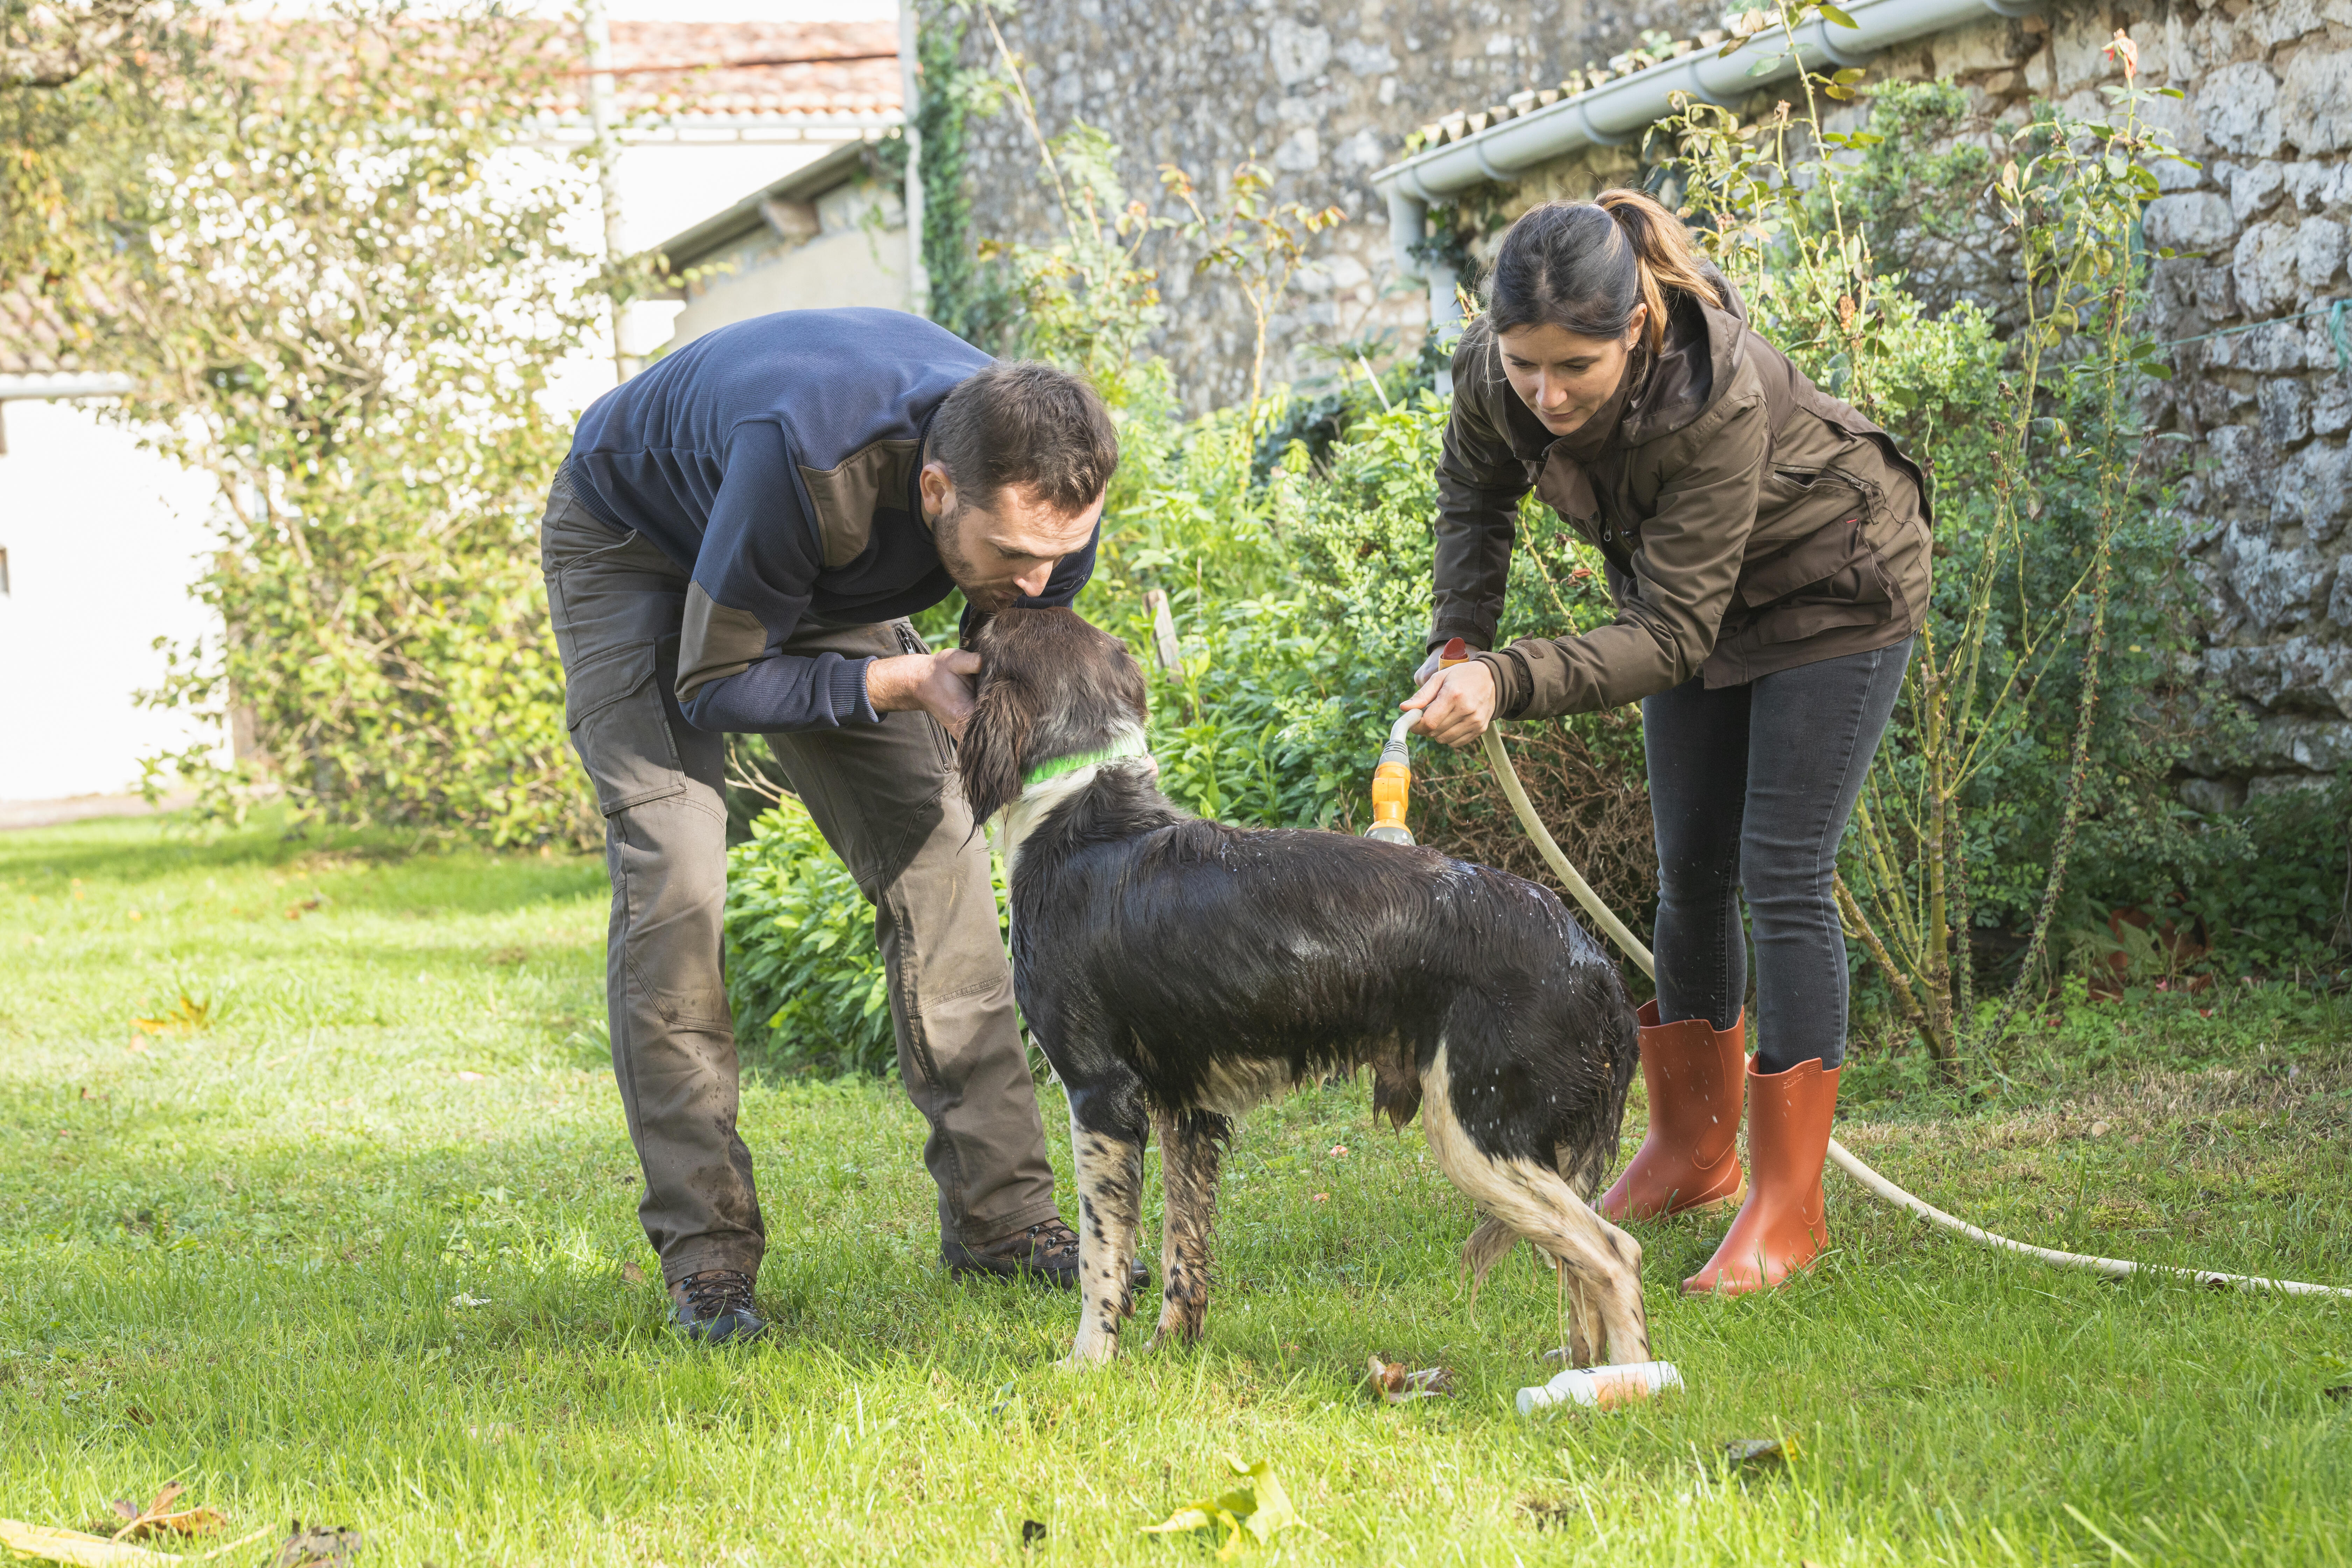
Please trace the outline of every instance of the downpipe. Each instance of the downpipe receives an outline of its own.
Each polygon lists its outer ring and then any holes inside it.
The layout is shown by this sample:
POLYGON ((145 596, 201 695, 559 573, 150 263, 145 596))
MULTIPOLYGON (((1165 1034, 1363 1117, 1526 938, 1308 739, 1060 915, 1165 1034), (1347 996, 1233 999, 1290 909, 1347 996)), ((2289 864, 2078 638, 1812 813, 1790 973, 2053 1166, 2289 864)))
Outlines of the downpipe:
MULTIPOLYGON (((1880 1200, 1979 1245, 2026 1257, 2053 1267, 2081 1269, 2116 1279, 2141 1274, 2182 1280, 2210 1289, 2352 1299, 2352 1289, 2071 1253, 2021 1242, 1975 1226, 1926 1202, 1884 1176, 1832 1138, 1827 1148, 1829 1161, 1880 1200)), ((1536 811, 1501 742, 1498 725, 1490 722, 1481 738, 1483 754, 1524 832, 1581 908, 1644 974, 1656 981, 1652 952, 1598 896, 1562 852, 1536 811)), ((1409 845, 1414 842, 1404 821, 1410 795, 1409 737, 1421 720, 1417 712, 1403 715, 1392 729, 1373 774, 1373 821, 1365 837, 1409 845)), ((1440 655, 1441 668, 1465 661, 1468 655, 1462 638, 1449 642, 1440 655)))

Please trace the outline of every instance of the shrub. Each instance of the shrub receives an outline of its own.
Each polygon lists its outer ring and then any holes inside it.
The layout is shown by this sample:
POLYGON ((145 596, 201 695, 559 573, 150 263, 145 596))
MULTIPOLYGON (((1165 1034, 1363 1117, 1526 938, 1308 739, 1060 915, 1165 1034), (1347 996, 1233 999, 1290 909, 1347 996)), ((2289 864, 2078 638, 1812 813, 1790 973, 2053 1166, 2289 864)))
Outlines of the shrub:
POLYGON ((562 89, 576 37, 480 0, 422 19, 388 0, 221 28, 221 38, 145 58, 177 74, 130 99, 75 84, 50 110, 86 125, 107 154, 90 176, 52 184, 38 236, 3 224, 9 256, 34 242, 44 306, 134 384, 116 413, 167 453, 218 479, 220 542, 197 595, 220 616, 220 635, 173 647, 166 680, 149 699, 244 731, 257 747, 226 769, 205 746, 150 763, 201 785, 207 807, 234 814, 259 790, 283 792, 302 817, 518 843, 593 840, 599 827, 564 732, 562 681, 533 550, 539 505, 570 433, 544 405, 551 372, 603 315, 593 259, 561 237, 585 188, 581 171, 527 150, 539 134, 538 109, 562 89))
POLYGON ((832 853, 803 805, 788 796, 753 820, 751 839, 730 849, 725 918, 727 979, 739 1044, 747 1053, 786 1070, 884 1075, 895 1070, 896 1056, 886 973, 875 935, 871 910, 848 871, 832 853))

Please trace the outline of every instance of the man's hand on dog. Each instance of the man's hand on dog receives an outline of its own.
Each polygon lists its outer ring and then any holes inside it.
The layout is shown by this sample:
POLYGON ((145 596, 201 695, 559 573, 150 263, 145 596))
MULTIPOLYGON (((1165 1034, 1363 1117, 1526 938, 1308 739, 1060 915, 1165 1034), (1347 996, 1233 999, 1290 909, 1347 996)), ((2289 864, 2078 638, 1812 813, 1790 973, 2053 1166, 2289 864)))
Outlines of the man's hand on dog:
POLYGON ((1496 697, 1492 672, 1475 659, 1429 673, 1420 688, 1399 706, 1405 711, 1420 710, 1422 720, 1416 731, 1446 745, 1462 748, 1475 744, 1494 717, 1496 697))
POLYGON ((919 710, 928 711, 959 741, 974 708, 975 679, 982 664, 978 653, 954 647, 934 654, 915 654, 877 659, 867 668, 867 697, 876 711, 919 710))

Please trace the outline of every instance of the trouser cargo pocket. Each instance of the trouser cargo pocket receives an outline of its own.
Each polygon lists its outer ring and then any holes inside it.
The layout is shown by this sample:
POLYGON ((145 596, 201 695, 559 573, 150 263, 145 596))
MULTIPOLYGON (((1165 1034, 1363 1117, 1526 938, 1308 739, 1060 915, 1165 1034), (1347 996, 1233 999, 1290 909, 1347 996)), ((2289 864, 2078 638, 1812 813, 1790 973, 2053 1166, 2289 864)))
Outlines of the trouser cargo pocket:
POLYGON ((686 780, 656 680, 656 647, 648 642, 631 644, 593 657, 567 672, 566 720, 575 747, 595 787, 601 811, 607 816, 649 801, 683 793, 686 780))

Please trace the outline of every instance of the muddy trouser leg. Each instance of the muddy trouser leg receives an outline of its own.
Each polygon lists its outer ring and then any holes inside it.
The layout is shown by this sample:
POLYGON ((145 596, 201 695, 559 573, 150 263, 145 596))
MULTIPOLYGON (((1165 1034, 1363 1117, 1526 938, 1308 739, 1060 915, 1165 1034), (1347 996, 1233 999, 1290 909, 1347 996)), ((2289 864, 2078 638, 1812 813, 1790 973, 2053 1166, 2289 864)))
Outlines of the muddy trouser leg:
POLYGON ((722 735, 693 729, 680 713, 673 690, 688 574, 637 533, 620 533, 578 506, 566 476, 558 475, 542 527, 542 555, 553 625, 567 679, 567 723, 605 816, 608 868, 614 893, 607 951, 607 996, 614 1068, 645 1182, 639 1217, 667 1281, 709 1268, 757 1274, 765 1244, 750 1152, 737 1132, 739 1067, 722 970, 721 928, 726 873, 722 735))
MULTIPOLYGON (((923 1158, 938 1187, 942 1236, 979 1247, 1056 1215, 1053 1176, 1026 1053, 1017 1031, 1010 968, 1003 944, 985 840, 952 780, 946 732, 927 713, 897 711, 878 724, 769 735, 768 743, 817 826, 874 904, 903 1084, 930 1127, 923 1158)), ((784 651, 882 658, 923 649, 921 638, 904 623, 807 630, 790 639, 784 651)))

